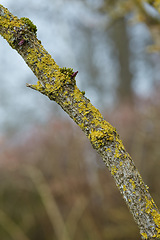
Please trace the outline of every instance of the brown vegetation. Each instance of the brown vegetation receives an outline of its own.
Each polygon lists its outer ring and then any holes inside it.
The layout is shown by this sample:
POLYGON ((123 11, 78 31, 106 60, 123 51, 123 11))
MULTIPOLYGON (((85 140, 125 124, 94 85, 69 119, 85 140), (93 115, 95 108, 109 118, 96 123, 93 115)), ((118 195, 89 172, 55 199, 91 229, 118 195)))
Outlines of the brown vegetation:
MULTIPOLYGON (((94 240, 103 239, 111 240, 116 239, 140 239, 138 229, 131 216, 117 189, 113 180, 96 153, 91 147, 89 142, 75 124, 68 120, 53 119, 45 126, 34 127, 26 137, 22 136, 14 145, 6 141, 1 141, 0 161, 1 167, 0 180, 0 233, 1 239, 9 240, 12 239, 22 240, 35 239, 43 240, 56 239, 60 240, 83 239, 90 239, 94 240)), ((138 167, 142 175, 157 203, 160 186, 159 172, 160 170, 160 152, 159 147, 160 137, 159 108, 158 95, 154 92, 154 98, 145 102, 140 100, 137 107, 125 104, 110 114, 110 122, 117 127, 127 149, 135 160, 138 167)))

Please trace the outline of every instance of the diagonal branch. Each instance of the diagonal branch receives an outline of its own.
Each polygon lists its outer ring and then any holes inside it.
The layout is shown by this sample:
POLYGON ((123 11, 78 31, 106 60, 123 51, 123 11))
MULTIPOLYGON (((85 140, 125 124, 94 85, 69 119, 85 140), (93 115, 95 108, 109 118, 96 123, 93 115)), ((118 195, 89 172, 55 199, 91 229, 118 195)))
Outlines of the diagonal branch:
POLYGON ((115 181, 115 182, 131 212, 139 228, 142 239, 160 238, 160 214, 155 203, 149 193, 148 188, 144 183, 133 161, 125 149, 115 128, 106 121, 103 118, 101 114, 90 102, 78 88, 75 79, 75 75, 71 69, 61 68, 57 65, 48 52, 44 48, 36 36, 36 26, 28 19, 19 19, 11 14, 7 9, 0 5, 0 33, 8 42, 23 58, 27 64, 38 78, 38 81, 36 85, 27 84, 27 86, 44 94, 59 104, 80 127, 89 139, 94 149, 101 155, 104 162, 108 168, 115 181))

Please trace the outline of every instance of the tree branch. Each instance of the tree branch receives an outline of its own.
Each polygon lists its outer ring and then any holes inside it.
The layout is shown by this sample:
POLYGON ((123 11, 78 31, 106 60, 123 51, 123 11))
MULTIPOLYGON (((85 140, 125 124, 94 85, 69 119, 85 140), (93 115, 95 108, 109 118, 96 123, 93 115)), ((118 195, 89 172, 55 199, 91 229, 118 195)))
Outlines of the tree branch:
POLYGON ((101 155, 104 162, 108 168, 112 175, 118 188, 119 189, 135 220, 138 225, 142 239, 160 238, 160 214, 157 207, 149 193, 148 188, 144 183, 133 161, 125 149, 115 128, 106 121, 103 118, 101 114, 90 102, 78 88, 76 85, 75 77, 72 69, 60 68, 55 62, 47 51, 45 50, 36 36, 36 26, 28 19, 19 19, 11 14, 7 9, 0 5, 0 33, 7 41, 23 58, 27 64, 38 78, 38 81, 36 85, 27 84, 27 86, 42 93, 59 104, 80 127, 89 139, 93 147, 101 155))

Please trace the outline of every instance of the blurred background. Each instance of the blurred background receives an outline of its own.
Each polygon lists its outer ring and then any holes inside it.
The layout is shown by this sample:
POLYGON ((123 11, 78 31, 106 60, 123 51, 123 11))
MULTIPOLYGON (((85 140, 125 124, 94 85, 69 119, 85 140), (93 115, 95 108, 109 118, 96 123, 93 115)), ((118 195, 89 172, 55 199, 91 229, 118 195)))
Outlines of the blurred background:
MULTIPOLYGON (((108 171, 102 161, 79 128, 63 111, 58 105, 39 93, 27 88, 25 83, 36 83, 36 78, 16 51, 12 49, 4 39, 0 38, 0 178, 0 239, 5 240, 104 240, 125 240, 140 239, 139 231, 108 171)), ((160 137, 160 54, 160 15, 151 5, 137 0, 41 0, 25 0, 21 1, 1 0, 1 4, 8 8, 15 16, 30 18, 38 28, 38 38, 60 67, 70 67, 79 72, 76 78, 78 86, 102 113, 106 120, 116 127, 127 150, 134 160, 157 205, 160 206, 160 151, 159 147, 160 137)))

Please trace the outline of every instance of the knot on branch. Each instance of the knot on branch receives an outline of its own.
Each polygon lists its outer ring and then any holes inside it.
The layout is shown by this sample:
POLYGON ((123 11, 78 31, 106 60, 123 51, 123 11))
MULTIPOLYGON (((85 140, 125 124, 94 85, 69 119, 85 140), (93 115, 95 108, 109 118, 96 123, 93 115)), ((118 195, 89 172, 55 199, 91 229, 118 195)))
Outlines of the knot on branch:
POLYGON ((38 81, 36 85, 28 84, 27 83, 27 87, 29 87, 40 92, 45 95, 51 100, 53 100, 55 101, 58 97, 64 93, 73 91, 74 88, 76 84, 75 77, 76 75, 73 76, 74 72, 73 73, 73 69, 67 68, 59 68, 58 70, 54 71, 54 81, 52 80, 46 81, 48 82, 41 80, 42 81, 38 81))

